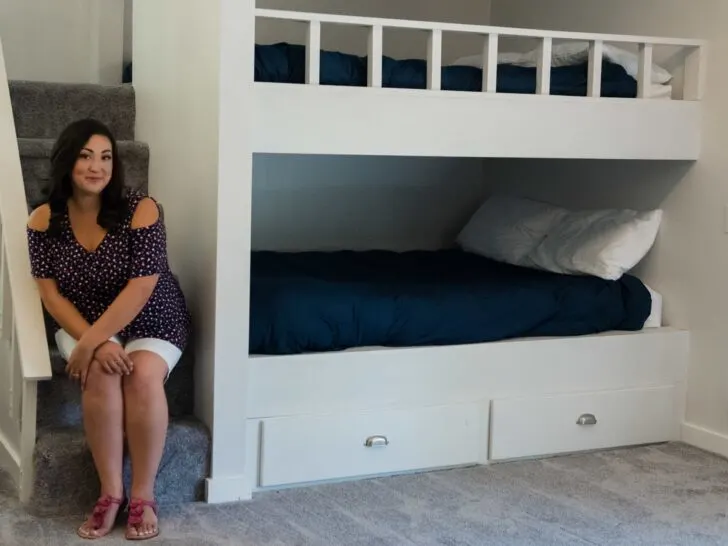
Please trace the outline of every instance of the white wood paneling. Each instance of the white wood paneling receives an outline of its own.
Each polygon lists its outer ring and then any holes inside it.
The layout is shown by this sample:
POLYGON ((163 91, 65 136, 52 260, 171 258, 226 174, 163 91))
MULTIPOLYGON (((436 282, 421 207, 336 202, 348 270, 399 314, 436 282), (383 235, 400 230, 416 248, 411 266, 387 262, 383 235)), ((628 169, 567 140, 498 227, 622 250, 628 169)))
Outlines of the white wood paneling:
POLYGON ((491 412, 491 460, 511 459, 639 444, 654 443, 680 439, 680 423, 675 414, 675 389, 672 385, 658 388, 586 393, 541 397, 518 397, 493 400, 491 412))
POLYGON ((654 387, 676 384, 684 380, 688 351, 689 333, 668 328, 654 328, 635 333, 613 333, 582 337, 523 339, 481 344, 433 347, 349 350, 343 352, 251 357, 248 397, 248 417, 255 418, 303 414, 360 411, 390 408, 471 403, 490 397, 529 396, 654 387))
POLYGON ((683 101, 465 93, 425 90, 383 89, 265 83, 255 83, 252 126, 255 152, 283 153, 406 156, 487 157, 540 157, 561 158, 693 160, 699 158, 701 145, 701 107, 699 102, 683 101))
POLYGON ((477 404, 458 405, 375 412, 293 416, 262 420, 260 485, 264 487, 349 477, 371 475, 476 463, 479 459, 481 422, 488 415, 481 415, 481 406, 477 404), (375 445, 367 446, 367 439, 378 440, 375 445))

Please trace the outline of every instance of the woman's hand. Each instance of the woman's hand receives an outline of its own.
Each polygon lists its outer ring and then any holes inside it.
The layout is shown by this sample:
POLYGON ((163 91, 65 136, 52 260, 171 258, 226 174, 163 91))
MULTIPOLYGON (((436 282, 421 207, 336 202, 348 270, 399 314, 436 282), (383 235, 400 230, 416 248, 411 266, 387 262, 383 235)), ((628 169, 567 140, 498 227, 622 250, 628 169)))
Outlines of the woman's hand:
POLYGON ((94 357, 100 364, 103 370, 110 374, 129 375, 133 370, 133 362, 121 345, 112 341, 107 341, 98 347, 94 353, 94 357))
POLYGON ((69 357, 65 370, 72 380, 80 381, 82 390, 85 388, 88 370, 94 356, 94 350, 80 341, 75 347, 69 357))

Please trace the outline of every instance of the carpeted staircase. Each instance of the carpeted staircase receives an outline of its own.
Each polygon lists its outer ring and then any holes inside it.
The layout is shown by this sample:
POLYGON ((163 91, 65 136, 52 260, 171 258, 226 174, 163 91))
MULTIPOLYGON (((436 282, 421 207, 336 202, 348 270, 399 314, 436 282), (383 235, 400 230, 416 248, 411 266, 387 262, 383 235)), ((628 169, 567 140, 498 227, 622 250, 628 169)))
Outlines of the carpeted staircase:
MULTIPOLYGON (((43 202, 49 189, 50 154, 55 138, 68 123, 84 117, 93 117, 107 124, 116 136, 126 172, 127 186, 146 189, 148 182, 149 149, 146 144, 134 141, 135 100, 133 87, 127 85, 110 87, 14 81, 9 83, 29 209, 43 202)), ((63 375, 64 364, 53 344, 52 332, 48 331, 54 376, 51 381, 40 383, 38 393, 38 429, 35 453, 35 484, 29 508, 38 515, 64 515, 90 509, 99 493, 97 477, 83 435, 79 387, 63 375)), ((170 423, 165 451, 158 476, 156 495, 160 505, 188 502, 202 499, 205 478, 209 475, 209 433, 206 427, 193 416, 193 368, 189 350, 175 369, 166 385, 170 414, 170 423)), ((130 465, 127 457, 125 463, 125 484, 129 487, 130 465)))

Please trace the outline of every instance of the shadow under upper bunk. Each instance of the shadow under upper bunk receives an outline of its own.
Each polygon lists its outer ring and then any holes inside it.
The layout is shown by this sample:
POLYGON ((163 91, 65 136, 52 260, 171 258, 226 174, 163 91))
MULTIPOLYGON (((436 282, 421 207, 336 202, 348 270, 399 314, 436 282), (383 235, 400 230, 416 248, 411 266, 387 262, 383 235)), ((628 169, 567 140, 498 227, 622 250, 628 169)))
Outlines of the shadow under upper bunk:
MULTIPOLYGON (((269 45, 255 44, 255 81, 305 84, 306 56, 306 46, 282 42, 269 45)), ((349 54, 322 50, 320 58, 320 83, 324 85, 366 87, 368 75, 368 58, 349 54)), ((427 89, 428 62, 420 59, 396 60, 384 55, 382 66, 382 84, 384 88, 427 89)), ((555 95, 586 96, 588 84, 588 61, 570 65, 552 67, 550 94, 555 95)), ((497 93, 535 94, 537 82, 537 67, 500 63, 497 70, 497 93)), ((631 98, 637 97, 637 82, 622 66, 604 58, 602 65, 601 96, 631 98)), ((483 69, 471 66, 452 66, 442 67, 442 90, 480 92, 482 88, 483 69)))
POLYGON ((251 259, 250 354, 278 355, 333 351, 369 346, 402 347, 482 343, 519 337, 587 335, 611 330, 634 331, 641 329, 651 313, 652 301, 649 290, 638 278, 626 275, 616 282, 594 277, 563 275, 505 264, 459 250, 438 251, 412 251, 400 253, 385 251, 350 251, 285 253, 262 251, 253 252, 251 259))

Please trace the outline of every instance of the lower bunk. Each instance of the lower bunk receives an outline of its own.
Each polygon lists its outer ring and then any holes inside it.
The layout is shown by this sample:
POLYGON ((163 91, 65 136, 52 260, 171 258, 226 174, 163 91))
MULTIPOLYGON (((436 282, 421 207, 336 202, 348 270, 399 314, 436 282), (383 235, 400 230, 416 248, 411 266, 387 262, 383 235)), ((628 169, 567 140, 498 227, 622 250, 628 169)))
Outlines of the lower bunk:
POLYGON ((634 276, 626 275, 615 281, 586 276, 564 275, 499 263, 459 249, 430 252, 253 252, 251 264, 251 310, 247 437, 250 488, 258 490, 327 481, 450 467, 603 448, 677 440, 680 436, 688 349, 688 332, 660 326, 660 296, 634 276))

